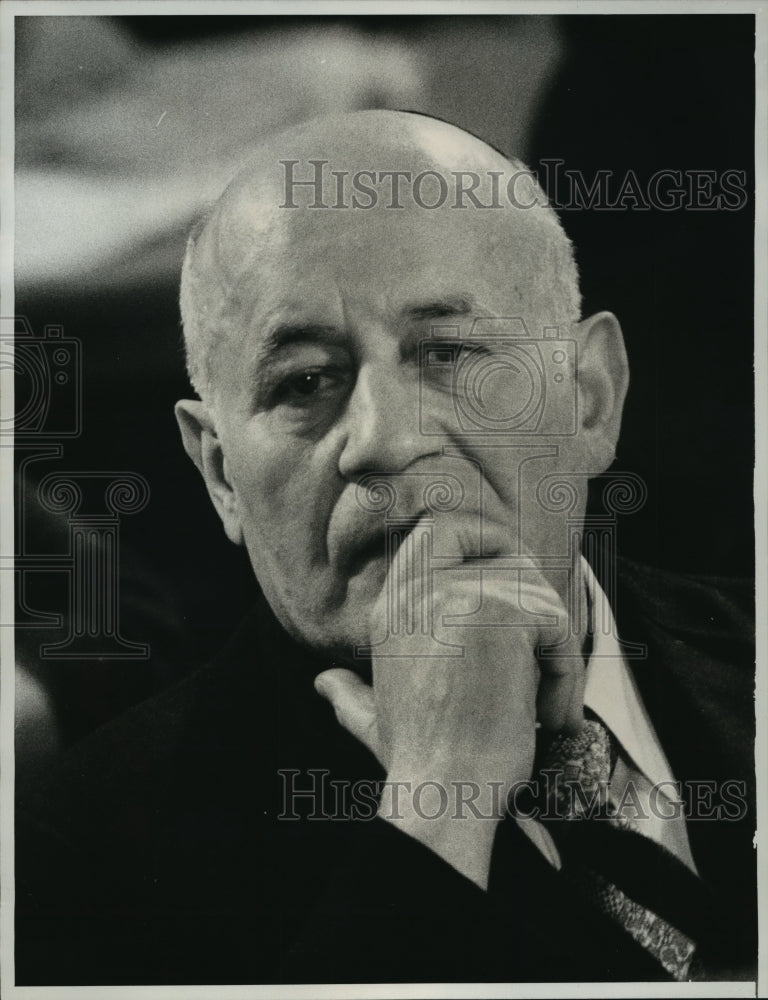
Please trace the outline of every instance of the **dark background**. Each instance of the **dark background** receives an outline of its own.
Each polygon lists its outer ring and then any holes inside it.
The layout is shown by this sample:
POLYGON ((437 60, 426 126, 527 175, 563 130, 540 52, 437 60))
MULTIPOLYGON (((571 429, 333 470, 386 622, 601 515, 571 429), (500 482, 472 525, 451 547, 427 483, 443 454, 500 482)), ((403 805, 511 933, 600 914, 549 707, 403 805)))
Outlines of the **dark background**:
MULTIPOLYGON (((738 212, 565 211, 562 218, 579 254, 585 314, 611 308, 623 324, 633 377, 616 467, 639 473, 649 485, 646 507, 619 523, 621 553, 634 559, 684 573, 745 577, 753 573, 753 218, 754 18, 746 15, 570 16, 556 19, 563 48, 557 71, 541 97, 525 153, 530 166, 554 156, 591 177, 598 168, 646 177, 659 169, 746 170, 750 203, 738 212)), ((18 288, 16 306, 36 331, 53 322, 83 342, 84 431, 66 445, 62 468, 136 470, 148 480, 152 494, 146 510, 121 520, 123 635, 152 644, 150 661, 90 663, 37 662, 41 630, 18 633, 25 663, 53 695, 54 712, 63 744, 203 661, 221 644, 253 599, 255 588, 244 552, 233 548, 225 539, 198 475, 182 450, 172 410, 174 401, 187 394, 177 303, 177 274, 170 281, 164 273, 156 281, 149 275, 77 287, 18 288)), ((184 40, 256 30, 268 33, 285 18, 142 17, 122 19, 140 41, 158 48, 184 40)), ((429 40, 439 29, 492 31, 504 18, 382 18, 312 19, 320 33, 330 19, 366 31, 429 40)), ((61 581, 40 578, 29 591, 38 608, 62 609, 61 581)), ((43 544, 65 544, 62 531, 41 516, 36 530, 43 544)), ((455 120, 470 129, 466 100, 455 120)))

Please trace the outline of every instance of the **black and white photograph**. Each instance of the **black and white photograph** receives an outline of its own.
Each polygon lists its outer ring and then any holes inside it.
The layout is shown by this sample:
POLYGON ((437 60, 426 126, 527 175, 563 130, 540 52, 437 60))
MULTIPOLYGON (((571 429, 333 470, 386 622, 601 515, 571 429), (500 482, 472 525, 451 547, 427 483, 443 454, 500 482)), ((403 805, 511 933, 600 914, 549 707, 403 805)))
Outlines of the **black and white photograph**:
POLYGON ((4 997, 762 996, 759 896, 765 798, 766 514, 766 46, 758 3, 111 3, 6 1, 2 10, 2 362, 0 590, 2 673, 0 972, 4 997))

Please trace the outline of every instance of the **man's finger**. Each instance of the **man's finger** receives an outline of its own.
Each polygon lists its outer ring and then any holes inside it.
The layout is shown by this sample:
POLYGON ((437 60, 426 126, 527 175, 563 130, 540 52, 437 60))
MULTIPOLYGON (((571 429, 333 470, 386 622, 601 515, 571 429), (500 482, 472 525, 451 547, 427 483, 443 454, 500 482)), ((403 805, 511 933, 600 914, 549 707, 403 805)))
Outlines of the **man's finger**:
POLYGON ((579 661, 576 672, 576 676, 571 703, 568 712, 564 729, 567 735, 577 735, 584 726, 584 698, 586 682, 586 670, 582 661, 579 661))
POLYGON ((351 670, 336 668, 321 672, 315 679, 315 690, 332 704, 339 723, 360 741, 380 759, 379 737, 373 689, 351 670))
POLYGON ((547 657, 540 656, 538 661, 541 673, 541 677, 537 697, 537 717, 544 727, 554 731, 566 730, 570 735, 580 731, 583 720, 583 705, 585 681, 585 668, 583 658, 576 642, 568 641, 547 657))

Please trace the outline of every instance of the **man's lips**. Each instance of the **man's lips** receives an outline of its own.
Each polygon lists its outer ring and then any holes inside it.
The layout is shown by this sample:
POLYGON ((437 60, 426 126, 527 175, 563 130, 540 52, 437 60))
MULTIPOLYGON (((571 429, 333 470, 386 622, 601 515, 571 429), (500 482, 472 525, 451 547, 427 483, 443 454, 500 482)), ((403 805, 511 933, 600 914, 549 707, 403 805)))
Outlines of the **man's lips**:
POLYGON ((379 558, 384 558, 389 562, 401 544, 408 531, 415 527, 421 515, 416 515, 407 519, 398 519, 396 531, 387 531, 387 526, 380 522, 373 528, 359 535, 357 539, 353 537, 342 549, 339 565, 344 574, 351 577, 361 572, 370 562, 379 558))
POLYGON ((426 513, 442 531, 443 520, 450 521, 452 513, 460 507, 463 513, 472 508, 482 509, 483 501, 482 477, 474 464, 460 457, 428 454, 421 457, 397 473, 369 473, 354 481, 350 481, 332 501, 326 536, 326 556, 332 572, 341 580, 348 579, 375 563, 377 568, 386 567, 402 541, 426 513))
POLYGON ((370 561, 387 555, 387 549, 388 545, 386 532, 379 532, 362 545, 357 547, 346 561, 345 569, 350 576, 356 575, 363 570, 370 561))

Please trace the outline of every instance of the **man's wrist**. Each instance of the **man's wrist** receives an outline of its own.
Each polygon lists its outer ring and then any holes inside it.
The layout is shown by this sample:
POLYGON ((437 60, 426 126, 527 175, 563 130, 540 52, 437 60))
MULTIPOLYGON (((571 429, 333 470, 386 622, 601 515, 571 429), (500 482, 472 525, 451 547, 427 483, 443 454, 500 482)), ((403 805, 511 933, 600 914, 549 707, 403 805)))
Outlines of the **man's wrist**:
POLYGON ((421 843, 483 889, 487 888, 491 856, 496 828, 503 814, 504 786, 503 782, 447 781, 432 779, 399 779, 392 777, 385 782, 377 816, 421 843))

